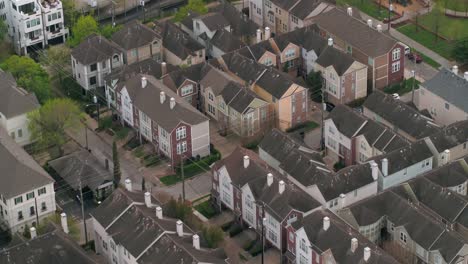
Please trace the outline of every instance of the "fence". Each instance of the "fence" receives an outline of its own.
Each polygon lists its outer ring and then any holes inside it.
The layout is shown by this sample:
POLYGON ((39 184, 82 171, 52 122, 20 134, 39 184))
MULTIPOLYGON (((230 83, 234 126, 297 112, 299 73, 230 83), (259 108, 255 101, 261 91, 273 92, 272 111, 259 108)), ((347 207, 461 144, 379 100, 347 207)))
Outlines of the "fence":
POLYGON ((451 10, 446 8, 445 11, 445 15, 450 17, 459 18, 468 18, 468 10, 464 12, 451 10))

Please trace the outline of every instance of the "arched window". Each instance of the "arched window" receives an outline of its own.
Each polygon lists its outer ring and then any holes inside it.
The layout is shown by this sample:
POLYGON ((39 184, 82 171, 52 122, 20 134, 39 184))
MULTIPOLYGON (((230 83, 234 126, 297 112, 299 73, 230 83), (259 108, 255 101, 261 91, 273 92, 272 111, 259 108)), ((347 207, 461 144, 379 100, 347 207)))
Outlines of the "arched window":
POLYGON ((120 57, 119 59, 119 54, 118 56, 117 54, 113 56, 113 64, 115 64, 119 63, 120 57))

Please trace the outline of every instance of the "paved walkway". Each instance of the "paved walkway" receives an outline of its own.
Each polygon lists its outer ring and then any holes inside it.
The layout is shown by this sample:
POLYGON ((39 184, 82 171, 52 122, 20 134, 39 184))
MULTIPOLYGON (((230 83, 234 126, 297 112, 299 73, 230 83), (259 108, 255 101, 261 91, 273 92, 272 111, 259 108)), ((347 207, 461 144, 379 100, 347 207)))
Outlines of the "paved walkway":
MULTIPOLYGON (((185 181, 185 188, 186 200, 192 201, 202 197, 208 194, 210 194, 212 185, 211 175, 208 171, 189 179, 185 181)), ((151 189, 153 194, 157 195, 161 192, 163 192, 175 199, 182 195, 182 181, 172 186, 167 187, 163 185, 155 186, 151 189)))

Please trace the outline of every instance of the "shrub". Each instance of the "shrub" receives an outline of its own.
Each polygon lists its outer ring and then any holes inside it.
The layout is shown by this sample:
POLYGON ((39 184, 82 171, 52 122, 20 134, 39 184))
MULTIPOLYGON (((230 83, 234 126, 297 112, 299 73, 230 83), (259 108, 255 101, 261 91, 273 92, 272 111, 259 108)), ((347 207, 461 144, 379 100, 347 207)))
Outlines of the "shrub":
POLYGON ((99 129, 104 130, 110 128, 112 125, 112 116, 108 116, 100 118, 99 123, 99 129))
POLYGON ((248 251, 253 248, 253 247, 257 241, 255 240, 250 240, 248 241, 244 244, 243 249, 246 251, 248 251))
POLYGON ((237 235, 242 232, 242 227, 237 223, 235 223, 230 227, 229 232, 229 236, 232 237, 236 236, 237 235))
POLYGON ((256 256, 260 254, 261 252, 262 254, 262 242, 258 240, 255 244, 249 251, 250 254, 255 257, 256 256))
POLYGON ((217 248, 220 243, 224 240, 224 234, 221 228, 214 226, 210 226, 208 227, 204 227, 202 231, 203 235, 204 238, 209 248, 217 248))
POLYGON ((138 147, 133 150, 133 154, 137 157, 139 158, 143 157, 145 153, 144 152, 144 146, 140 146, 138 147))
POLYGON ((211 218, 217 214, 216 210, 213 207, 211 203, 211 200, 207 200, 195 206, 195 209, 208 219, 211 218))
POLYGON ((145 156, 142 162, 145 167, 150 167, 156 165, 160 162, 160 160, 158 156, 154 154, 150 154, 150 155, 145 156))
POLYGON ((226 223, 222 225, 221 224, 221 229, 224 231, 226 231, 230 229, 230 228, 234 223, 235 222, 231 221, 226 223))

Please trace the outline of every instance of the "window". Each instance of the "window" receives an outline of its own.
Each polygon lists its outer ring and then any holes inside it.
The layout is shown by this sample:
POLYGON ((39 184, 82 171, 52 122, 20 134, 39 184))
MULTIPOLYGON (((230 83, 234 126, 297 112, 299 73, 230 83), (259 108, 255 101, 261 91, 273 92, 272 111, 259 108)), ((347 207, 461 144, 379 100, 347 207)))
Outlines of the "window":
POLYGON ((395 49, 392 52, 392 61, 395 61, 400 59, 401 49, 399 48, 395 49))
POLYGON ((265 2, 265 6, 268 6, 266 7, 271 8, 271 2, 267 0, 265 2))
POLYGON ((105 69, 107 65, 105 64, 107 64, 105 60, 104 62, 101 63, 103 69, 105 69))
POLYGON ((46 187, 44 187, 38 190, 38 196, 43 195, 41 194, 46 194, 46 187))
POLYGON ((91 65, 90 66, 90 71, 93 72, 97 70, 97 64, 96 63, 91 65))
POLYGON ((257 13, 257 14, 261 15, 261 9, 259 8, 256 9, 257 13))
POLYGON ((347 53, 350 53, 351 55, 352 51, 352 46, 348 45, 347 48, 347 53))
POLYGON ((272 23, 274 23, 274 14, 269 12, 268 15, 269 21, 272 23))
MULTIPOLYGON (((260 111, 261 119, 262 121, 266 121, 267 117, 267 113, 265 108, 262 108, 260 111)), ((466 146, 466 143, 465 144, 466 146)))
POLYGON ((97 82, 96 76, 92 76, 94 77, 90 77, 89 80, 89 84, 91 85, 95 85, 97 82))
POLYGON ((401 232, 400 233, 400 240, 406 244, 407 240, 407 237, 405 233, 401 232))
POLYGON ((42 202, 41 205, 41 211, 43 212, 47 210, 46 202, 42 202))
POLYGON ((295 57, 295 49, 293 48, 289 49, 288 49, 285 54, 286 59, 287 58, 291 58, 295 57))
POLYGON ((289 240, 292 242, 294 242, 294 233, 293 232, 289 232, 289 240))
POLYGON ((308 247, 306 242, 305 239, 301 239, 300 244, 300 246, 299 244, 301 250, 307 254, 308 254, 308 247))
POLYGON ((330 200, 329 207, 331 208, 338 205, 338 201, 339 200, 335 199, 331 201, 330 200))
POLYGON ((27 200, 29 200, 35 197, 34 192, 31 192, 26 195, 27 200))
POLYGON ((200 29, 200 25, 197 21, 196 24, 196 29, 200 30, 198 29, 200 29))
POLYGON ((23 200, 22 196, 15 198, 14 201, 15 205, 19 204, 23 202, 23 200))
POLYGON ((292 22, 298 24, 298 18, 294 16, 292 16, 292 22))
POLYGON ((400 69, 400 61, 398 61, 392 64, 392 73, 398 72, 400 69))
POLYGON ((450 108, 450 107, 449 103, 445 103, 445 109, 449 110, 450 108))
POLYGON ((310 263, 306 257, 304 255, 300 254, 300 255, 299 263, 302 264, 306 264, 310 263))
POLYGON ((40 19, 38 18, 34 19, 32 19, 27 21, 26 24, 27 28, 34 27, 41 24, 40 21, 40 19))
POLYGON ((177 144, 177 154, 181 154, 186 152, 187 150, 187 145, 186 141, 184 141, 182 142, 177 144))
POLYGON ((113 65, 114 64, 120 63, 119 62, 120 59, 118 55, 114 55, 112 61, 113 65))
POLYGON ((17 133, 19 138, 21 138, 23 136, 22 129, 18 129, 17 133))
POLYGON ((208 93, 208 97, 210 101, 214 101, 214 95, 212 93, 208 93))
POLYGON ((263 63, 263 64, 267 66, 271 66, 273 63, 272 64, 272 59, 268 57, 268 58, 265 59, 263 63))
POLYGON ((186 136, 186 127, 184 126, 182 127, 180 127, 176 129, 176 140, 184 139, 186 136))
POLYGON ((467 143, 466 141, 463 145, 463 149, 466 149, 467 147, 467 143))
POLYGON ((192 58, 189 56, 187 59, 187 65, 189 65, 189 67, 192 63, 192 58))
POLYGON ((30 209, 30 216, 34 216, 35 214, 35 210, 34 206, 31 206, 30 209))
POLYGON ((269 229, 268 232, 268 237, 270 240, 271 241, 276 244, 278 240, 277 234, 273 231, 269 229))
POLYGON ((356 197, 358 193, 358 192, 357 188, 355 191, 354 189, 354 197, 356 197))
POLYGON ((330 137, 328 137, 328 141, 327 143, 328 143, 327 145, 333 149, 336 149, 336 141, 334 140, 330 137))
POLYGON ((131 52, 131 56, 133 57, 137 57, 137 49, 132 49, 131 52))
POLYGON ((107 243, 104 241, 102 241, 102 246, 104 250, 105 248, 106 252, 108 248, 107 246, 107 243))
POLYGON ((115 244, 114 245, 113 241, 111 241, 110 244, 111 249, 114 251, 116 251, 115 244))
POLYGON ((210 104, 208 104, 208 111, 212 114, 214 115, 216 111, 214 106, 210 104))
POLYGON ((18 220, 23 220, 24 219, 22 211, 18 211, 18 220))
POLYGON ((185 96, 193 93, 193 84, 189 84, 191 85, 187 85, 181 88, 181 96, 185 96))
POLYGON ((287 31, 287 25, 285 24, 283 24, 283 31, 287 31))
POLYGON ((250 211, 246 211, 246 218, 249 223, 253 223, 254 222, 253 215, 250 211))

